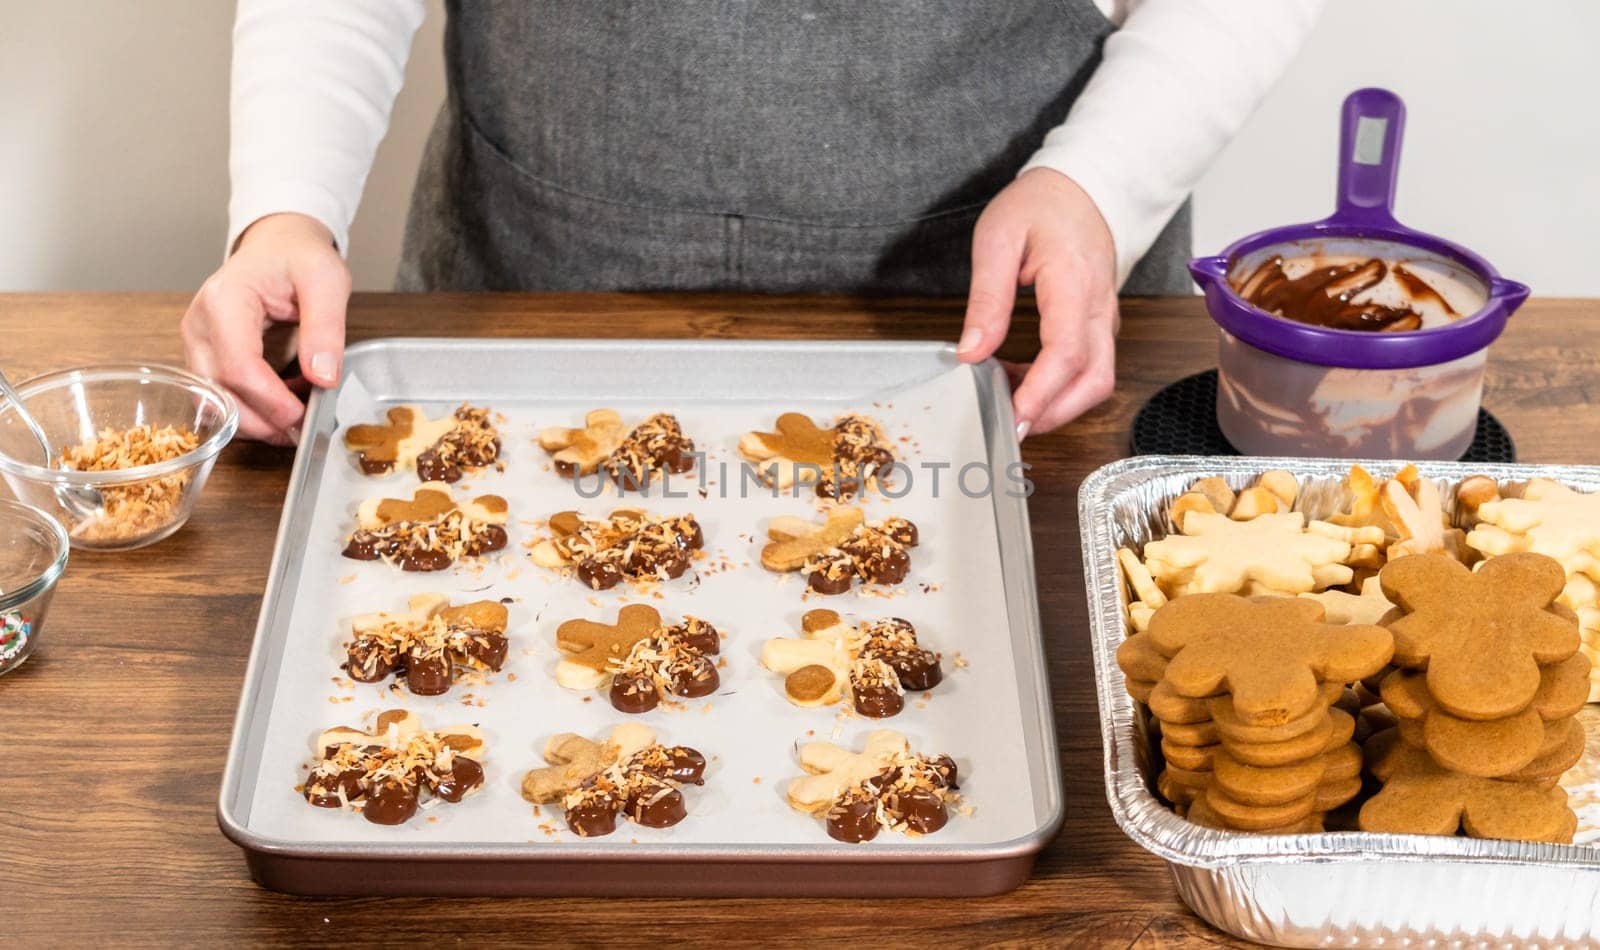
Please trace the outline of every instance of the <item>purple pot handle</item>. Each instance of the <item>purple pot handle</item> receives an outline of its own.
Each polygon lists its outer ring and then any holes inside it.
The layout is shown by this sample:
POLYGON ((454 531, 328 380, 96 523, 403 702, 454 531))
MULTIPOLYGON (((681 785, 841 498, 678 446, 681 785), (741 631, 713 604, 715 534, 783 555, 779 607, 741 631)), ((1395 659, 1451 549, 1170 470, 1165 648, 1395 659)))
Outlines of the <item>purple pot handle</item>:
POLYGON ((1405 120, 1405 105, 1395 93, 1381 88, 1364 88, 1351 93, 1343 102, 1338 173, 1337 211, 1326 222, 1352 225, 1395 225, 1393 206, 1405 120))

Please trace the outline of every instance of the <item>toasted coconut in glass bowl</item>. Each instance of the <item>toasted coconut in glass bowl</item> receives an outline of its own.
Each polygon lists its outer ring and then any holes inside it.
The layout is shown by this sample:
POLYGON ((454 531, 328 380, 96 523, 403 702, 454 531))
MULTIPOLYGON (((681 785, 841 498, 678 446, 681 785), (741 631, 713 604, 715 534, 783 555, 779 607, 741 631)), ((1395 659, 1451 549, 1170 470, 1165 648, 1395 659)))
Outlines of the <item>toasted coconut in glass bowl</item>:
POLYGON ((218 454, 237 431, 237 411, 229 395, 208 381, 177 368, 129 364, 95 366, 43 374, 18 384, 17 393, 46 433, 55 456, 46 460, 41 446, 10 402, 0 406, 0 471, 17 498, 50 514, 65 528, 74 547, 93 550, 127 550, 158 542, 179 530, 188 519, 218 454))

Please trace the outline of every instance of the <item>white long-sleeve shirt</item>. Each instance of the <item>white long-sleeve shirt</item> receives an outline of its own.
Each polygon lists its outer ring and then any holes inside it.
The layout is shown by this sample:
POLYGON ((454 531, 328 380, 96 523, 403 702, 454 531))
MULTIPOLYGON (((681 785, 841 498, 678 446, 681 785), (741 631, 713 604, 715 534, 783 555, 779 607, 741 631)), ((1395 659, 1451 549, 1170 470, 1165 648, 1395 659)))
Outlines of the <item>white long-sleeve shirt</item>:
MULTIPOLYGON (((1298 50, 1315 19, 1323 0, 1094 0, 1119 29, 1104 44, 1103 60, 1063 121, 1022 168, 1047 167, 1071 177, 1088 193, 1104 216, 1115 244, 1119 286, 1228 140, 1236 133, 1298 50)), ((270 213, 298 211, 324 223, 342 252, 378 145, 385 133, 415 32, 425 16, 424 0, 238 0, 232 69, 230 249, 247 225, 270 213)))

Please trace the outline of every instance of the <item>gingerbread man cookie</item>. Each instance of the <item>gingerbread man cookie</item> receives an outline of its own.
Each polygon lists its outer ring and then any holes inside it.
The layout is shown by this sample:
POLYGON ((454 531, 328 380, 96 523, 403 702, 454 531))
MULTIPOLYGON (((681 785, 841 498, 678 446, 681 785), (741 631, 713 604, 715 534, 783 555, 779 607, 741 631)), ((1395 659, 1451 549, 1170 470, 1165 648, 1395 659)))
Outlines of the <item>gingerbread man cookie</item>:
POLYGON ((1243 598, 1229 594, 1194 594, 1171 601, 1153 616, 1148 635, 1161 653, 1170 657, 1164 677, 1180 695, 1198 698, 1228 692, 1233 710, 1245 723, 1267 726, 1287 722, 1315 705, 1323 683, 1342 684, 1375 674, 1389 662, 1394 647, 1390 632, 1379 626, 1327 624, 1320 604, 1295 598, 1243 598))
POLYGON ((346 645, 347 659, 345 667, 352 680, 366 683, 379 682, 392 674, 405 679, 410 691, 418 695, 441 695, 449 690, 458 671, 470 669, 499 671, 505 660, 509 644, 505 634, 508 618, 506 607, 497 601, 479 601, 452 607, 444 594, 425 593, 412 596, 405 613, 382 612, 359 616, 352 621, 353 639, 346 645))
POLYGON ((857 577, 866 583, 892 585, 902 582, 910 571, 909 549, 918 545, 917 526, 902 518, 891 518, 868 524, 860 508, 836 507, 829 510, 822 525, 789 515, 772 519, 768 529, 769 542, 761 551, 761 563, 767 570, 777 572, 801 572, 807 575, 810 590, 830 596, 848 591, 857 577))
MULTIPOLYGON (((1202 789, 1198 794, 1169 779, 1162 787, 1191 799, 1186 815, 1187 819, 1195 824, 1214 829, 1232 831, 1247 830, 1251 833, 1264 834, 1315 834, 1325 831, 1323 814, 1314 809, 1300 818, 1278 825, 1267 825, 1252 829, 1245 829, 1226 818, 1214 808, 1202 789)), ((1234 814, 1250 814, 1244 806, 1235 806, 1234 814)), ((1301 810, 1297 806, 1284 813, 1292 814, 1301 810)), ((1177 800, 1163 790, 1163 795, 1173 801, 1177 800)))
POLYGON ((687 784, 702 785, 707 762, 701 752, 685 746, 661 746, 652 730, 634 722, 616 726, 603 743, 569 733, 554 736, 545 745, 544 758, 550 765, 527 772, 522 783, 523 798, 536 804, 561 804, 569 830, 584 838, 613 833, 619 816, 646 827, 663 828, 677 824, 687 817, 687 806, 681 788, 687 784))
MULTIPOLYGON (((1154 639, 1147 633, 1136 633, 1120 643, 1117 653, 1117 660, 1120 668, 1130 683, 1138 684, 1142 690, 1152 694, 1149 699, 1140 699, 1144 703, 1154 699, 1154 691, 1158 689, 1165 674, 1168 658, 1156 647, 1154 639)), ((1166 692, 1171 693, 1170 683, 1166 692)))
POLYGON ((601 409, 588 413, 582 429, 550 428, 541 433, 538 443, 551 454, 557 472, 566 477, 587 476, 603 469, 620 491, 645 490, 654 476, 661 473, 682 474, 693 469, 695 454, 694 442, 686 437, 675 415, 664 413, 654 414, 631 430, 627 430, 620 415, 613 410, 601 409))
POLYGON ((1543 788, 1536 785, 1477 777, 1448 770, 1435 762, 1426 751, 1399 741, 1398 733, 1392 730, 1369 739, 1366 755, 1372 773, 1384 783, 1381 791, 1363 805, 1358 818, 1361 830, 1371 832, 1452 835, 1462 832, 1471 837, 1550 842, 1570 842, 1577 826, 1576 816, 1568 805, 1566 791, 1558 787, 1543 788))
POLYGON ((549 537, 538 541, 529 555, 536 564, 553 569, 571 570, 579 582, 594 590, 607 590, 626 579, 646 584, 679 577, 687 570, 694 553, 705 546, 701 528, 692 515, 657 517, 638 509, 618 508, 601 520, 584 519, 575 511, 559 512, 548 520, 549 537))
POLYGON ((1394 636, 1396 665, 1425 671, 1428 691, 1439 705, 1457 717, 1474 720, 1500 719, 1517 713, 1532 704, 1541 682, 1540 665, 1566 660, 1578 651, 1579 635, 1576 620, 1551 608, 1567 581, 1559 562, 1540 554, 1520 553, 1489 559, 1475 572, 1445 555, 1416 555, 1389 562, 1379 577, 1399 616, 1385 623, 1394 636))
POLYGON ((878 425, 866 417, 850 414, 838 416, 831 428, 820 428, 807 415, 791 412, 779 416, 774 432, 749 431, 740 440, 739 451, 749 461, 756 463, 762 480, 782 492, 797 484, 815 484, 818 496, 841 499, 872 488, 895 462, 894 453, 878 425))
POLYGON ((1503 777, 1525 767, 1535 759, 1544 740, 1545 726, 1536 711, 1530 707, 1507 718, 1483 721, 1464 720, 1453 716, 1436 705, 1428 693, 1424 673, 1400 670, 1386 677, 1381 690, 1383 701, 1400 721, 1402 737, 1428 750, 1431 757, 1442 766, 1453 771, 1484 777, 1503 777))
POLYGON ((610 409, 598 409, 588 413, 583 428, 550 427, 540 433, 538 440, 541 447, 550 453, 557 472, 566 477, 595 474, 601 464, 621 443, 627 431, 619 413, 610 409))
POLYGON ((869 734, 860 753, 826 742, 810 742, 799 747, 799 764, 808 774, 792 780, 787 789, 788 802, 795 810, 824 816, 829 837, 850 843, 870 842, 883 827, 913 835, 933 834, 948 822, 948 806, 954 802, 958 786, 956 764, 947 756, 924 756, 913 754, 904 735, 891 730, 878 730, 869 734))
POLYGON ((931 691, 942 679, 939 654, 920 647, 914 626, 900 618, 887 618, 854 625, 844 622, 836 611, 816 608, 802 617, 802 638, 771 638, 763 647, 761 662, 765 668, 785 676, 785 695, 798 706, 828 705, 838 701, 848 690, 855 712, 871 718, 886 718, 903 710, 905 691, 931 691))
POLYGON ((501 448, 498 433, 489 418, 489 410, 463 404, 451 416, 430 420, 423 410, 413 405, 394 406, 386 412, 386 423, 356 425, 347 430, 344 439, 347 448, 354 452, 363 473, 378 475, 414 465, 419 478, 425 482, 456 482, 467 471, 474 471, 497 463, 501 448))
POLYGON ((371 498, 359 507, 356 530, 350 537, 342 555, 356 560, 385 560, 407 571, 433 571, 445 569, 463 558, 476 557, 504 548, 508 540, 504 525, 509 518, 505 499, 491 494, 469 499, 455 499, 447 483, 429 482, 416 489, 411 499, 371 498))
POLYGON ((640 603, 621 607, 615 625, 577 619, 561 624, 556 633, 557 647, 565 654, 556 667, 557 682, 568 689, 585 690, 608 686, 608 697, 614 708, 627 713, 641 713, 656 708, 665 696, 702 697, 714 693, 721 683, 715 658, 720 652, 720 634, 713 626, 698 618, 686 617, 682 623, 666 627, 656 609, 640 603))
POLYGON ((1234 801, 1247 805, 1264 806, 1284 805, 1315 794, 1320 784, 1339 785, 1347 788, 1350 781, 1358 778, 1362 767, 1360 748, 1347 740, 1311 758, 1276 766, 1260 766, 1239 761, 1226 749, 1219 750, 1214 761, 1214 788, 1234 801))
POLYGON ((459 725, 432 731, 424 729, 418 716, 408 711, 396 709, 381 712, 370 732, 351 727, 336 727, 320 733, 315 745, 319 760, 299 789, 311 805, 332 808, 358 806, 368 821, 387 825, 402 824, 417 812, 422 791, 446 802, 458 802, 484 784, 483 764, 486 748, 481 732, 475 726, 459 725))

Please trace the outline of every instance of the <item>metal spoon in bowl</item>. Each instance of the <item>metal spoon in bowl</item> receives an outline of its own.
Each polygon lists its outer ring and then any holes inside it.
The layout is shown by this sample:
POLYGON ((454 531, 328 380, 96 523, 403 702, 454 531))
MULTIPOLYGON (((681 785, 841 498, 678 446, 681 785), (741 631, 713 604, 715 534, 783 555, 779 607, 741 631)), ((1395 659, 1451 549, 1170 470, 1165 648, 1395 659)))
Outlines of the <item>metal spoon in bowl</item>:
MULTIPOLYGON (((68 513, 80 520, 96 517, 104 512, 104 499, 99 490, 89 486, 76 486, 59 482, 54 485, 54 494, 57 500, 68 513)), ((40 445, 45 457, 43 468, 55 468, 56 454, 43 428, 26 408, 24 403, 2 372, 0 372, 0 393, 13 404, 19 417, 29 429, 40 445)))

